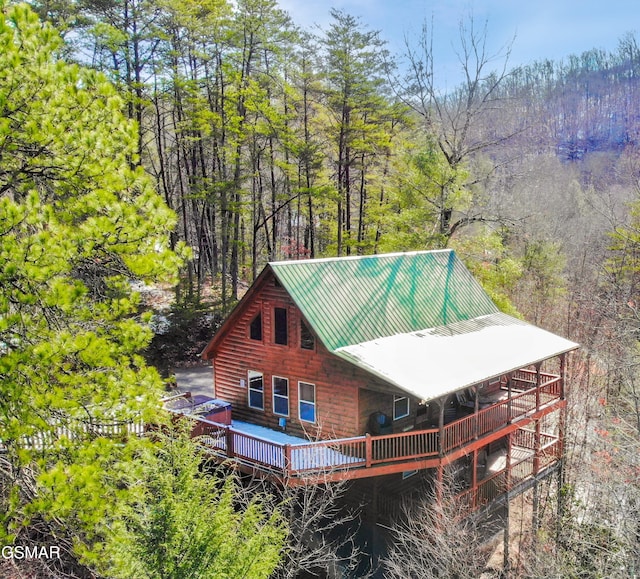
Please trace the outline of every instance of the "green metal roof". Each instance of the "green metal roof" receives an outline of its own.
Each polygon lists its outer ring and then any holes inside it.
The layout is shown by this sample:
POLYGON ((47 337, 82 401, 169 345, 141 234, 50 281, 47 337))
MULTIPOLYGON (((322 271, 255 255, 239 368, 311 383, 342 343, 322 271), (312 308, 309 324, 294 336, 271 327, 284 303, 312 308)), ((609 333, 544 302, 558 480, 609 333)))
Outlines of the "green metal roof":
POLYGON ((320 339, 329 350, 334 351, 339 348, 389 336, 442 326, 498 312, 497 307, 452 250, 407 253, 281 262, 269 264, 275 275, 294 300, 320 339))

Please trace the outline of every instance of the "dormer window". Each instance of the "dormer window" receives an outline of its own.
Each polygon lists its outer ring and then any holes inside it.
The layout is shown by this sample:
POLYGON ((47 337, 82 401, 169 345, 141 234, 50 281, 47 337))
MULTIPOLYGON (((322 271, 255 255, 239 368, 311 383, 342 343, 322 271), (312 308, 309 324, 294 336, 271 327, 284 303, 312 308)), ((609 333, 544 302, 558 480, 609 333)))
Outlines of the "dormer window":
POLYGON ((313 350, 315 347, 315 338, 303 320, 300 320, 300 346, 302 349, 313 350))
POLYGON ((262 318, 261 313, 258 313, 253 319, 250 324, 249 331, 249 335, 250 339, 260 341, 262 340, 262 318))

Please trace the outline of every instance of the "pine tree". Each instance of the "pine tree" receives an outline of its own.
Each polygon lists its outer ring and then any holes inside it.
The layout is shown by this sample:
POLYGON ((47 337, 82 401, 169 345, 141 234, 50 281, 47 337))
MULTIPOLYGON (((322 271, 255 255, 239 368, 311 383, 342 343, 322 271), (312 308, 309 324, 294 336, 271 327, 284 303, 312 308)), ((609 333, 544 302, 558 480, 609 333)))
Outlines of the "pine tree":
POLYGON ((0 2, 0 437, 3 453, 0 457, 0 534, 3 542, 45 540, 53 534, 78 550, 100 535, 124 490, 117 486, 120 467, 138 441, 128 438, 126 424, 144 421, 154 410, 161 381, 156 371, 146 366, 139 352, 150 340, 149 316, 140 312, 140 299, 132 289, 132 282, 171 281, 180 260, 167 247, 167 236, 176 220, 155 191, 148 176, 137 166, 137 127, 123 115, 124 102, 103 75, 61 61, 59 35, 23 5, 11 6, 0 2), (107 424, 121 429, 119 440, 106 435, 107 424))
POLYGON ((267 579, 278 564, 286 536, 286 528, 278 509, 272 510, 263 494, 243 495, 234 477, 224 473, 221 469, 209 471, 197 446, 179 431, 170 431, 168 435, 158 434, 160 444, 143 452, 137 469, 131 469, 126 481, 133 491, 133 498, 123 510, 118 529, 108 547, 115 565, 109 571, 109 575, 123 578, 220 579, 242 577, 249 579, 267 579))
POLYGON ((337 197, 337 228, 336 243, 338 256, 345 252, 349 254, 355 245, 360 253, 365 245, 366 219, 369 192, 366 184, 372 179, 371 175, 376 153, 384 149, 390 128, 386 124, 389 116, 389 105, 384 97, 385 87, 384 74, 388 54, 378 32, 366 30, 356 18, 337 10, 331 9, 332 21, 326 33, 325 73, 327 84, 327 106, 332 120, 327 130, 333 144, 332 161, 337 197))

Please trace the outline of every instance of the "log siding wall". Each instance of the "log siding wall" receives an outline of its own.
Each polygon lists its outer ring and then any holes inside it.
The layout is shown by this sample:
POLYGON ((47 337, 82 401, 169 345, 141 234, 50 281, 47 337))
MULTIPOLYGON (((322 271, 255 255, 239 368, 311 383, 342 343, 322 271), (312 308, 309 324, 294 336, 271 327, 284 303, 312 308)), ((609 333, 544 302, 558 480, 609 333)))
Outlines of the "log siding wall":
MULTIPOLYGON (((276 285, 273 275, 265 277, 252 299, 244 308, 213 353, 214 381, 215 397, 231 402, 233 418, 278 429, 280 416, 273 413, 273 376, 289 379, 289 416, 286 420, 286 431, 295 435, 317 438, 349 437, 364 434, 369 415, 379 410, 393 416, 393 395, 366 391, 361 388, 369 386, 379 389, 389 388, 385 384, 333 355, 316 338, 314 350, 300 348, 300 312, 283 287, 276 285), (316 388, 316 425, 301 421, 299 415, 299 381, 314 384, 316 388), (262 372, 264 387, 264 412, 248 407, 248 371, 262 372), (274 311, 276 307, 287 309, 288 345, 275 344, 274 311), (259 312, 262 317, 262 340, 250 339, 250 323, 259 312)), ((411 409, 415 413, 415 405, 412 400, 411 409)))

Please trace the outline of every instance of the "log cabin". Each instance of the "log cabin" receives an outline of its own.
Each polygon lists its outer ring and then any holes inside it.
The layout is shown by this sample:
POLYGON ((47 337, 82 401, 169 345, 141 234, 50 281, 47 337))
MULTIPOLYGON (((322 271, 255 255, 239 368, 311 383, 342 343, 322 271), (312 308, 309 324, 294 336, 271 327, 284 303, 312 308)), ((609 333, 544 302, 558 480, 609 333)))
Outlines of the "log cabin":
POLYGON ((268 263, 201 354, 213 367, 214 398, 192 403, 189 411, 198 424, 194 431, 220 461, 233 461, 240 470, 295 485, 318 475, 322 481, 347 479, 362 482, 365 494, 373 488, 383 498, 402 491, 416 474, 442 481, 447 475, 460 495, 474 508, 558 470, 561 464, 564 428, 566 357, 579 345, 500 311, 451 249, 379 255, 268 263))

